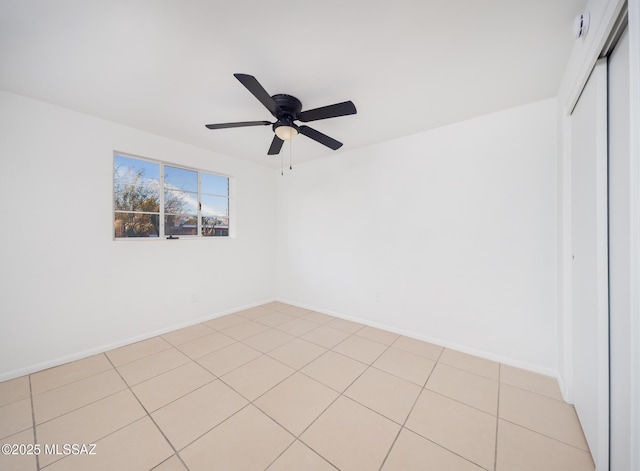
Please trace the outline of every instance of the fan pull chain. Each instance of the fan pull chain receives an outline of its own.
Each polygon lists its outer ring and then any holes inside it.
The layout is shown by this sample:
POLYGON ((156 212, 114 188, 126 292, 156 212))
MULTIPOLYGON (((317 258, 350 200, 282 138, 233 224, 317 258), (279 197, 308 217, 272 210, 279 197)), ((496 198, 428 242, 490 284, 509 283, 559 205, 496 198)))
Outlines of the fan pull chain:
POLYGON ((289 141, 290 157, 290 170, 292 170, 292 152, 293 140, 291 140, 289 141))
POLYGON ((283 154, 282 152, 280 153, 281 159, 281 176, 285 175, 284 174, 283 169, 283 154))

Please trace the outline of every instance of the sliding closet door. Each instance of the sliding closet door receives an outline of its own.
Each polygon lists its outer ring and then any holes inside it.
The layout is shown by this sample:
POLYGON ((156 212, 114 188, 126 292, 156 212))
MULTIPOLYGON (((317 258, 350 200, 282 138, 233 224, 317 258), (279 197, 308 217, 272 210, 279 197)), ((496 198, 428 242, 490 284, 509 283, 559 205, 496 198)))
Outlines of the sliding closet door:
POLYGON ((608 70, 609 110, 609 228, 610 302, 610 374, 611 416, 610 457, 611 471, 622 471, 631 469, 631 447, 630 438, 631 422, 630 413, 633 400, 631 396, 631 328, 631 242, 631 189, 630 118, 629 45, 628 32, 624 32, 609 58, 608 70))
POLYGON ((608 338, 608 261, 607 226, 607 64, 605 58, 597 63, 571 116, 571 172, 572 254, 572 300, 573 376, 574 404, 594 460, 599 470, 606 470, 608 466, 609 397, 608 338))

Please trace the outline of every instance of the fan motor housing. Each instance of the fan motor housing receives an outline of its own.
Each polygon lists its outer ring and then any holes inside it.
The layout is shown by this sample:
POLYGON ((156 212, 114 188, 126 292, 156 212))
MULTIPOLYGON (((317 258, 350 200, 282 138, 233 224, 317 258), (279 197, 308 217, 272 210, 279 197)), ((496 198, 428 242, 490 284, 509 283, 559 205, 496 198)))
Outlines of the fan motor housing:
POLYGON ((298 117, 302 109, 302 103, 296 98, 292 96, 285 94, 278 94, 271 97, 282 111, 276 118, 281 119, 288 114, 292 120, 298 119, 298 117))

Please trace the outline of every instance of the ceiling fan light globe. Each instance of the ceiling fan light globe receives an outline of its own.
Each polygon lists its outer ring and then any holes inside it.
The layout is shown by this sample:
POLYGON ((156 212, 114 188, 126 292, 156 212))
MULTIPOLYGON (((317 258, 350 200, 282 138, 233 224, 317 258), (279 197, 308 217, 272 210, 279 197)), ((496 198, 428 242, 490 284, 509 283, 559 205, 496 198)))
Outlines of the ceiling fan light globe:
POLYGON ((275 133, 280 139, 285 140, 290 140, 294 138, 298 135, 298 131, 294 127, 283 125, 279 126, 275 129, 275 133))

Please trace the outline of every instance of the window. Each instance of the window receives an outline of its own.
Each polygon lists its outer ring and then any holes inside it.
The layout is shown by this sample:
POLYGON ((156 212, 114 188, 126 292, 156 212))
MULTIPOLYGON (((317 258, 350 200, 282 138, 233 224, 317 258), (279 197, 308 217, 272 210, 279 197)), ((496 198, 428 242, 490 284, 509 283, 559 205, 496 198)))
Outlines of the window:
POLYGON ((152 238, 186 236, 198 237, 229 236, 229 177, 127 156, 114 153, 114 238, 152 238))

